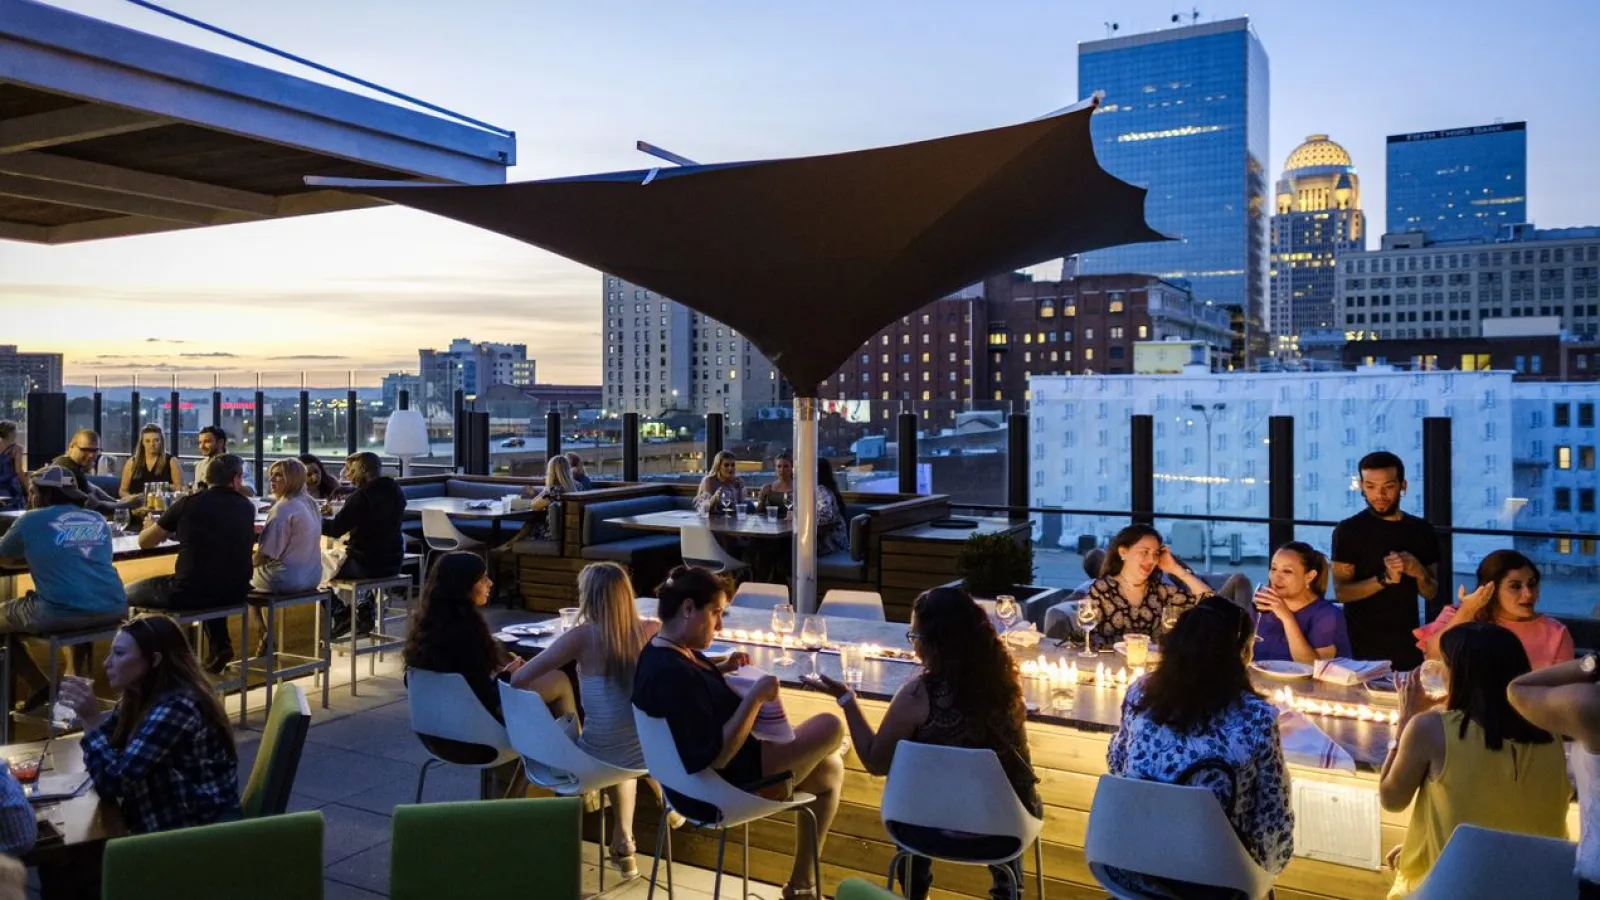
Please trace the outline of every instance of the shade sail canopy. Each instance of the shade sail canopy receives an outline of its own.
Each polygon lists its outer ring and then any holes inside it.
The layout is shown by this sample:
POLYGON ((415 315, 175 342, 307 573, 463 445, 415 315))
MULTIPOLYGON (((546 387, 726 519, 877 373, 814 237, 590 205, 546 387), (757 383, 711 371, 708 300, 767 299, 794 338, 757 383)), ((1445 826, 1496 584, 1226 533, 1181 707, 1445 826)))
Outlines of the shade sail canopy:
POLYGON ((1093 101, 1029 123, 891 147, 804 158, 636 171, 506 185, 426 186, 314 180, 456 219, 538 246, 669 297, 736 328, 773 362, 798 393, 808 396, 878 329, 924 305, 997 273, 1077 253, 1127 243, 1163 240, 1143 219, 1145 191, 1112 177, 1097 164, 1090 138, 1093 101))

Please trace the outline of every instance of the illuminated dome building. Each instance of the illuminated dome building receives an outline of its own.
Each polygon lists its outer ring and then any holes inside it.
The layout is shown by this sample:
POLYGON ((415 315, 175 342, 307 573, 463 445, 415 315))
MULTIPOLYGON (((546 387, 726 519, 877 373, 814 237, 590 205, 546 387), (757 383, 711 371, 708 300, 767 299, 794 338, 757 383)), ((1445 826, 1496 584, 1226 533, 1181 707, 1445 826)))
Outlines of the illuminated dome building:
POLYGON ((1271 229, 1271 280, 1269 318, 1275 352, 1280 358, 1307 355, 1311 345, 1323 344, 1333 334, 1340 320, 1335 311, 1335 257, 1341 252, 1364 247, 1365 218, 1360 205, 1360 181, 1347 150, 1324 135, 1312 135, 1289 155, 1276 191, 1276 207, 1271 229))

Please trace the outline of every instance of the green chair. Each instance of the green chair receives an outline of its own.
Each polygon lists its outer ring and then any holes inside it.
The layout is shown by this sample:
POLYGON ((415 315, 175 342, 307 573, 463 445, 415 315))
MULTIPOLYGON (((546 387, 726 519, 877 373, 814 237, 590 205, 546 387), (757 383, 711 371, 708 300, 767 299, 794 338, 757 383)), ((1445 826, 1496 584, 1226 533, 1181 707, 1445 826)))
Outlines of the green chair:
POLYGON ((247 819, 284 814, 286 810, 310 724, 310 710, 304 691, 298 686, 286 683, 276 692, 263 729, 258 754, 241 797, 243 815, 247 819))
POLYGON ((850 878, 841 882, 834 900, 899 900, 897 895, 885 889, 858 878, 850 878))
POLYGON ((389 898, 393 900, 436 900, 447 897, 511 897, 528 895, 530 884, 537 884, 533 895, 543 900, 579 900, 581 882, 581 797, 463 802, 397 806, 394 811, 389 898))
POLYGON ((101 900, 211 900, 221 895, 233 900, 321 900, 324 885, 323 854, 324 821, 321 812, 314 811, 126 837, 109 841, 104 850, 101 900))

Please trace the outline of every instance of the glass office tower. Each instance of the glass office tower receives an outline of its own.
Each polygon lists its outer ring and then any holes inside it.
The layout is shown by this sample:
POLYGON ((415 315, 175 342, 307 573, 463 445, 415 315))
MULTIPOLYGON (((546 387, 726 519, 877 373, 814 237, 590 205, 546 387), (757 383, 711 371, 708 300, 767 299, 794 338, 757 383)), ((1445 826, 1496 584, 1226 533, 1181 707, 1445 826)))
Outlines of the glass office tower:
POLYGON ((1267 53, 1245 17, 1079 44, 1079 93, 1082 98, 1102 90, 1105 97, 1093 120, 1093 134, 1100 163, 1119 178, 1150 189, 1145 207, 1152 227, 1178 240, 1091 252, 1080 261, 1085 274, 1135 272, 1188 281, 1197 300, 1234 308, 1247 329, 1235 358, 1249 362, 1262 357, 1266 344, 1262 329, 1268 286, 1267 218, 1271 213, 1267 177, 1269 110, 1267 53))
POLYGON ((1387 233, 1423 232, 1430 241, 1497 238, 1503 225, 1526 223, 1526 127, 1523 121, 1389 136, 1387 140, 1387 210, 1386 229, 1387 233))

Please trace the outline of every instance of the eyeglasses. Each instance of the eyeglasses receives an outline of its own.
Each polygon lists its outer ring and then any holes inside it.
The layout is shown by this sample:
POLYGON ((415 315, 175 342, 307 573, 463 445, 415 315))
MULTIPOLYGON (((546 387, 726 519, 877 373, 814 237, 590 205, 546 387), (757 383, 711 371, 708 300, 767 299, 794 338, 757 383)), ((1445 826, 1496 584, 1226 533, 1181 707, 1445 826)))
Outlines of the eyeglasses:
POLYGON ((95 447, 83 447, 74 445, 73 449, 83 453, 96 454, 101 453, 101 448, 97 446, 95 447))
POLYGON ((906 631, 905 636, 908 643, 914 643, 919 640, 920 636, 916 631, 906 631))

